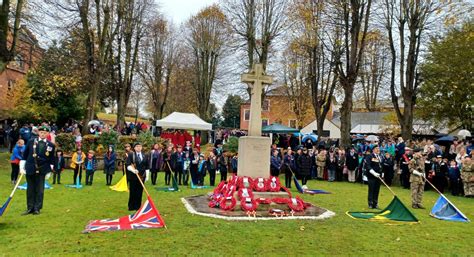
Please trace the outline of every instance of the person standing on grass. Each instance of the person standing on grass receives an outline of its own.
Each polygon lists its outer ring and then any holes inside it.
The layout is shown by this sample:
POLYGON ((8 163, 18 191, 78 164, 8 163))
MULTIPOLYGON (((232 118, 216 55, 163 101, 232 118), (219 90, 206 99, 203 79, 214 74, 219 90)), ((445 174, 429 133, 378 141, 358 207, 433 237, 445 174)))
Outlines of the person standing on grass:
POLYGON ((82 176, 83 164, 86 158, 86 156, 84 152, 83 154, 81 147, 78 147, 76 152, 72 155, 71 162, 71 168, 74 169, 73 182, 73 184, 81 184, 82 176))
POLYGON ((97 168, 97 161, 95 156, 95 152, 93 150, 89 150, 87 157, 85 161, 85 165, 84 166, 86 170, 86 185, 90 185, 91 186, 93 182, 93 177, 95 172, 97 168))
POLYGON ((371 209, 379 209, 378 204, 378 200, 380 188, 380 178, 383 177, 382 160, 380 155, 380 151, 379 147, 375 145, 372 150, 372 154, 368 155, 366 158, 366 174, 368 182, 368 207, 371 209))
POLYGON ((53 176, 53 184, 55 184, 57 180, 58 185, 59 184, 61 184, 60 180, 62 171, 64 170, 65 166, 65 160, 63 156, 63 152, 62 150, 58 150, 57 149, 54 163, 53 176))
POLYGON ((127 177, 129 181, 129 191, 128 211, 135 211, 139 209, 141 205, 142 196, 143 192, 143 187, 140 182, 138 176, 139 176, 143 183, 145 181, 149 166, 149 160, 147 156, 142 151, 142 145, 139 143, 135 143, 134 147, 134 151, 129 154, 126 162, 127 172, 127 177))
POLYGON ((355 147, 351 147, 349 152, 346 154, 345 163, 346 168, 347 166, 348 177, 348 181, 352 183, 354 183, 356 180, 355 172, 358 167, 358 157, 354 148, 355 147))
POLYGON ((159 171, 161 170, 163 162, 162 150, 161 146, 157 143, 154 143, 152 151, 151 149, 150 158, 150 163, 151 179, 152 185, 156 185, 157 177, 159 171))
POLYGON ((104 158, 104 172, 106 175, 106 185, 111 185, 113 176, 115 172, 115 166, 116 156, 113 145, 109 145, 107 153, 105 153, 104 158))
POLYGON ((451 160, 450 164, 448 168, 449 182, 450 182, 451 194, 454 196, 462 195, 462 183, 460 171, 455 160, 451 160))
POLYGON ((411 174, 409 182, 410 182, 411 193, 412 201, 412 208, 417 209, 425 209, 422 204, 422 200, 424 189, 425 180, 424 165, 424 159, 421 153, 421 149, 417 148, 412 151, 414 152, 413 157, 409 164, 409 170, 411 174))
POLYGON ((283 168, 285 175, 285 187, 290 188, 291 188, 292 180, 292 175, 295 169, 296 164, 295 163, 295 158, 292 151, 291 147, 288 147, 283 159, 283 168))
POLYGON ((467 197, 474 197, 474 169, 471 158, 469 157, 465 157, 463 161, 463 164, 461 168, 461 176, 464 187, 464 195, 467 197))
POLYGON ((171 162, 173 154, 173 147, 170 145, 168 145, 166 150, 163 154, 163 158, 165 177, 165 183, 166 185, 170 185, 171 177, 171 162))
POLYGON ((336 179, 336 175, 337 163, 336 154, 335 154, 333 149, 331 149, 326 159, 326 165, 328 172, 328 181, 331 182, 335 181, 336 179))
POLYGON ((277 176, 279 175, 282 164, 282 163, 278 150, 274 149, 273 151, 272 149, 272 154, 270 162, 271 163, 270 170, 270 175, 273 176, 277 176))
POLYGON ((218 164, 221 177, 221 181, 225 181, 227 180, 228 166, 228 161, 227 150, 223 150, 223 151, 220 157, 219 158, 219 162, 218 160, 219 166, 218 164))
POLYGON ((22 156, 25 149, 24 140, 20 139, 19 139, 13 149, 12 154, 10 160, 12 170, 11 175, 11 184, 15 186, 18 177, 19 171, 19 164, 23 157, 22 156))
POLYGON ((210 186, 215 186, 215 180, 217 165, 217 157, 212 150, 211 152, 210 150, 209 155, 206 164, 208 172, 209 172, 210 186))
POLYGON ((384 180, 387 184, 387 185, 391 186, 394 175, 394 160, 391 155, 390 152, 386 151, 385 154, 385 155, 382 160, 382 167, 384 176, 384 180))
POLYGON ((298 171, 300 176, 302 180, 302 188, 304 189, 308 189, 306 184, 307 184, 308 177, 310 176, 311 167, 312 159, 309 155, 308 153, 308 149, 303 147, 302 154, 297 158, 296 162, 297 162, 299 167, 298 171))
POLYGON ((24 215, 33 214, 38 215, 43 206, 44 189, 45 175, 53 171, 54 165, 54 159, 55 145, 45 139, 49 132, 49 128, 45 126, 41 126, 38 131, 39 137, 29 141, 24 151, 22 161, 20 161, 20 174, 26 174, 26 178, 28 186, 27 189, 27 210, 22 214, 24 215))

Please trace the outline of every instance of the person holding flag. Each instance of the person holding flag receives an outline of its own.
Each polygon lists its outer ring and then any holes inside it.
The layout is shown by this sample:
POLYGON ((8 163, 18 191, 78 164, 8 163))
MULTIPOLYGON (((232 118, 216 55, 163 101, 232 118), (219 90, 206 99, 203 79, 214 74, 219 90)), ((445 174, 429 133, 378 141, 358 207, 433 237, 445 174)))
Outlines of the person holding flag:
POLYGON ((49 128, 45 126, 42 126, 38 128, 39 133, 38 138, 34 138, 29 140, 23 154, 23 159, 20 163, 20 173, 26 175, 27 185, 27 210, 22 215, 32 214, 36 215, 40 214, 43 204, 44 191, 45 175, 53 171, 54 165, 54 158, 55 146, 49 141, 46 138, 49 132, 49 128))
POLYGON ((425 179, 424 166, 424 159, 421 153, 421 149, 417 148, 413 150, 413 159, 409 162, 410 180, 409 179, 410 184, 412 201, 412 208, 417 209, 425 209, 421 203, 424 190, 425 179))
POLYGON ((134 152, 129 153, 126 161, 127 173, 127 177, 129 181, 129 192, 128 211, 136 211, 140 209, 143 191, 143 187, 138 179, 137 174, 145 182, 146 175, 149 171, 149 160, 147 155, 142 152, 142 146, 138 141, 134 146, 134 152))
POLYGON ((378 200, 380 188, 380 177, 383 177, 383 171, 381 162, 380 151, 379 146, 375 145, 372 150, 372 154, 368 155, 366 158, 366 165, 367 163, 366 170, 368 171, 366 175, 368 180, 368 207, 371 209, 379 209, 378 204, 378 200))

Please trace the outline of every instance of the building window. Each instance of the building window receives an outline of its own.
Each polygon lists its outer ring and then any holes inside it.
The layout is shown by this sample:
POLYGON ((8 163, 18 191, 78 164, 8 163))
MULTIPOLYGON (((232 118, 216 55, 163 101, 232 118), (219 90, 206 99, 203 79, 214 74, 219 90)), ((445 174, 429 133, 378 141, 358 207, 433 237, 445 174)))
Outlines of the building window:
POLYGON ((269 124, 269 120, 267 119, 262 119, 262 127, 268 126, 269 124))
POLYGON ((245 109, 244 112, 244 121, 249 121, 250 119, 250 110, 249 109, 245 109))
POLYGON ((295 119, 290 119, 288 123, 289 125, 289 127, 293 128, 297 128, 297 120, 295 119))
POLYGON ((25 63, 23 57, 21 55, 17 55, 14 60, 15 62, 15 66, 21 70, 24 70, 24 65, 25 63))
POLYGON ((14 86, 15 82, 14 80, 8 80, 8 91, 12 91, 14 86))
POLYGON ((269 111, 270 105, 270 100, 264 100, 262 106, 262 110, 265 111, 269 111))

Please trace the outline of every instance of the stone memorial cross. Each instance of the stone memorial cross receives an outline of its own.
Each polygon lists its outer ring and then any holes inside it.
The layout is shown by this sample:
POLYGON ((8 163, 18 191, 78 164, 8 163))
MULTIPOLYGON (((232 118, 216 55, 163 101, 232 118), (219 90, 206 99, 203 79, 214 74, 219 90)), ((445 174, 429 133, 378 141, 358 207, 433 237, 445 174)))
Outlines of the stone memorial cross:
POLYGON ((263 68, 263 64, 255 64, 253 68, 250 73, 242 74, 241 77, 241 81, 245 83, 249 83, 249 87, 251 88, 251 100, 250 109, 249 132, 248 136, 261 136, 262 126, 261 110, 262 111, 261 95, 264 84, 270 84, 274 81, 272 77, 264 74, 263 68))

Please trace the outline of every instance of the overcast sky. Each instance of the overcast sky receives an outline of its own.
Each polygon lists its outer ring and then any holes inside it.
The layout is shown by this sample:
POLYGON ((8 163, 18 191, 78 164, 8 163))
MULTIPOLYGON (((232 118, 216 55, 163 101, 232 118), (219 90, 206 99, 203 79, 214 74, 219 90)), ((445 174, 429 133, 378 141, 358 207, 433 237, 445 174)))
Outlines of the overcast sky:
POLYGON ((155 0, 158 4, 162 13, 167 17, 171 19, 175 24, 179 24, 185 21, 192 15, 196 14, 200 9, 218 2, 218 0, 155 0))

